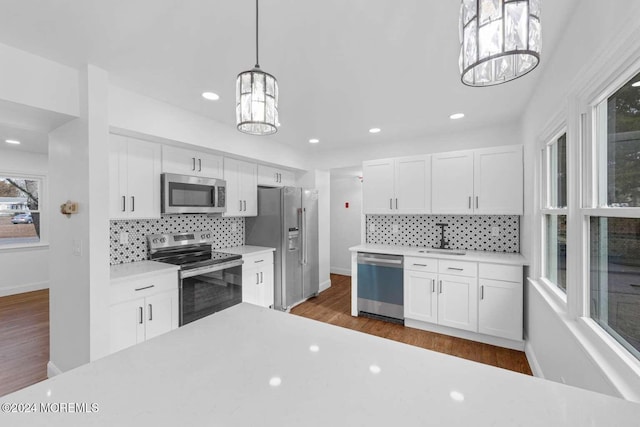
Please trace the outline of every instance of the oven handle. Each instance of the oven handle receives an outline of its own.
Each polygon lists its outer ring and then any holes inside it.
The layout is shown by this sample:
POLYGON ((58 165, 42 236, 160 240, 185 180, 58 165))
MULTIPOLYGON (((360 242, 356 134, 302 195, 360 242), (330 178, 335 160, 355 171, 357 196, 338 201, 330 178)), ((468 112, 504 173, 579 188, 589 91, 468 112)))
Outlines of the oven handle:
POLYGON ((182 271, 180 271, 180 278, 182 279, 196 276, 209 273, 226 269, 242 265, 244 260, 239 259, 223 263, 211 265, 212 266, 205 266, 193 269, 182 271))

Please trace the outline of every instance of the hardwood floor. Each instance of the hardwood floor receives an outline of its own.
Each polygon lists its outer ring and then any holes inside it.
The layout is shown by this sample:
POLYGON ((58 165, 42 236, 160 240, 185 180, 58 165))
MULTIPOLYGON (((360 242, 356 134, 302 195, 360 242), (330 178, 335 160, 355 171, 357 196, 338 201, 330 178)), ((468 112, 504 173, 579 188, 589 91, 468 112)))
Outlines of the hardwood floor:
POLYGON ((371 334, 420 347, 529 375, 533 375, 523 352, 503 348, 407 327, 387 322, 361 317, 354 317, 350 316, 351 292, 350 276, 331 275, 332 287, 321 293, 317 298, 313 298, 293 308, 290 313, 331 324, 371 334))
POLYGON ((47 378, 47 363, 49 359, 49 290, 44 290, 0 297, 0 397, 7 394, 43 380, 47 378))

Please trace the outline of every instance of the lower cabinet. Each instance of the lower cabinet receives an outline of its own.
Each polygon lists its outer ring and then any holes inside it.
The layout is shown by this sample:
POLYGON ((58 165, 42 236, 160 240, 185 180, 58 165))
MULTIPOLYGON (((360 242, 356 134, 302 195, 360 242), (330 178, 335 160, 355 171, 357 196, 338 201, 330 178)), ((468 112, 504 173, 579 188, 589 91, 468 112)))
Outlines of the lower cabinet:
POLYGON ((269 252, 256 255, 243 255, 242 287, 242 298, 244 302, 269 308, 273 306, 274 302, 274 275, 273 252, 269 252))
POLYGON ((177 283, 177 273, 173 272, 144 279, 137 279, 129 281, 120 282, 111 286, 111 304, 109 309, 110 323, 110 352, 112 353, 178 328, 179 304, 179 297, 177 283))
POLYGON ((522 341, 523 323, 523 299, 522 270, 521 266, 419 258, 420 257, 404 257, 404 318, 516 341, 522 341))

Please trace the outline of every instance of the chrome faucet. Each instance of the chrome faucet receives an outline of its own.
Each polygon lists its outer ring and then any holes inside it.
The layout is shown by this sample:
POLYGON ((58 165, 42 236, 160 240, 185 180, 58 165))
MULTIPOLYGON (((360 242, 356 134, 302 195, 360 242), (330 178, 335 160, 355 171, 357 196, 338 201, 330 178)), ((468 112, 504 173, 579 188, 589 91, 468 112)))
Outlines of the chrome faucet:
POLYGON ((432 247, 435 249, 446 249, 449 244, 449 242, 445 240, 444 236, 445 230, 445 228, 449 225, 445 223, 438 223, 435 225, 441 227, 441 233, 440 246, 438 247, 432 247))

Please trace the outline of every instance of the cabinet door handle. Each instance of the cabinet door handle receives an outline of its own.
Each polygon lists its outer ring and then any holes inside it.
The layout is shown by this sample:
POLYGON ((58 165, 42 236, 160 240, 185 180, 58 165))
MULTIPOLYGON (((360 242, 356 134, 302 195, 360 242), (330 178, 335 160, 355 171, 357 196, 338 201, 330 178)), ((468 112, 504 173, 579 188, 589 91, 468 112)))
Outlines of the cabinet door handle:
POLYGON ((431 292, 434 293, 435 291, 435 279, 431 279, 431 292))
POLYGON ((282 176, 279 172, 278 174, 278 182, 281 183, 282 183, 282 178, 281 178, 282 176))
POLYGON ((439 283, 439 293, 442 294, 442 280, 440 280, 439 283))
POLYGON ((193 160, 192 166, 192 170, 195 171, 196 167, 196 158, 194 157, 192 157, 192 162, 193 160))
POLYGON ((139 307, 139 324, 142 324, 143 322, 143 307, 139 307))
POLYGON ((131 196, 131 211, 134 212, 135 210, 135 196, 131 196))
POLYGON ((263 280, 263 272, 260 272, 260 283, 264 283, 263 280))
POLYGON ((484 298, 484 285, 482 285, 480 289, 481 289, 481 294, 480 299, 483 300, 484 298))
POLYGON ((152 313, 152 304, 148 304, 149 312, 149 321, 152 321, 153 318, 152 313))
POLYGON ((201 172, 202 170, 202 160, 200 159, 198 159, 198 171, 201 172))
POLYGON ((472 198, 470 195, 468 198, 468 209, 471 209, 472 207, 471 203, 472 199, 472 198))
POLYGON ((146 286, 141 288, 136 288, 135 291, 139 291, 152 288, 156 285, 148 285, 150 286, 146 286))
POLYGON ((239 211, 242 211, 242 200, 239 200, 239 211))
POLYGON ((243 209, 246 213, 247 208, 246 210, 246 200, 243 201, 243 205, 244 207, 243 209))
POLYGON ((275 182, 278 182, 278 173, 274 173, 275 182))
POLYGON ((390 210, 393 209, 392 200, 392 198, 390 198, 389 201, 390 201, 389 208, 390 210))
POLYGON ((123 195, 122 198, 122 212, 125 212, 126 210, 126 196, 123 195))
POLYGON ((479 196, 476 196, 475 199, 475 206, 477 210, 479 207, 479 196))
POLYGON ((398 208, 398 200, 396 197, 395 202, 395 207, 397 211, 398 208))
POLYGON ((256 273, 256 285, 258 285, 260 283, 259 278, 259 273, 256 273))

